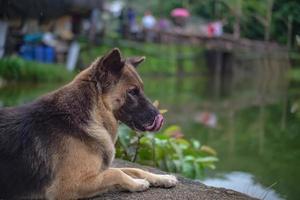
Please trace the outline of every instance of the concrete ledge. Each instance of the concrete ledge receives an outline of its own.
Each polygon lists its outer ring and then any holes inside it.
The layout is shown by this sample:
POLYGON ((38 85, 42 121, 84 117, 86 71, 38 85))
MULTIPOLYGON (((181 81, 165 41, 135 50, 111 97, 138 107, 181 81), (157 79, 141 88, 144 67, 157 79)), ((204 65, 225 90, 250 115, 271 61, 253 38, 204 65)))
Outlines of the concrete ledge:
MULTIPOLYGON (((235 191, 222 188, 209 187, 199 182, 177 176, 179 180, 179 184, 174 188, 167 189, 161 188, 155 188, 151 187, 149 190, 142 192, 137 192, 133 193, 127 192, 108 192, 101 195, 95 198, 97 200, 144 200, 206 200, 242 200, 255 199, 246 195, 235 191)), ((113 167, 134 167, 144 169, 152 172, 162 174, 166 173, 157 169, 140 165, 117 159, 113 162, 113 167)))

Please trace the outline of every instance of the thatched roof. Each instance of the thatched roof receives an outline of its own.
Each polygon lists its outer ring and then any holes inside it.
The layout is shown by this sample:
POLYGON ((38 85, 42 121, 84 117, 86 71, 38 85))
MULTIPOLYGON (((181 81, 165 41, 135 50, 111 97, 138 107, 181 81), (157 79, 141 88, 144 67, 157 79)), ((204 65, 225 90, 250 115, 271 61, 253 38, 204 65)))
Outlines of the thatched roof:
POLYGON ((0 18, 8 19, 17 18, 27 18, 46 19, 55 18, 67 14, 86 12, 94 8, 102 8, 104 0, 20 0, 0 0, 0 18))

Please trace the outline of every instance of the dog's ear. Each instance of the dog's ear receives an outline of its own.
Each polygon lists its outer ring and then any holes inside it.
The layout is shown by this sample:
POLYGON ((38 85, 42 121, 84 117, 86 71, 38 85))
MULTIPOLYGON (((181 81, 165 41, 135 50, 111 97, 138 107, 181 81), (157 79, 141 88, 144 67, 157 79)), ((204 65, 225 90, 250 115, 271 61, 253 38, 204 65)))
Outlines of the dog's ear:
POLYGON ((105 72, 110 73, 115 75, 119 74, 122 70, 125 64, 125 61, 122 59, 120 50, 118 48, 114 48, 108 53, 102 57, 97 59, 92 65, 94 69, 95 72, 105 72))
POLYGON ((120 51, 117 47, 111 50, 111 51, 101 58, 99 58, 92 64, 93 68, 93 76, 94 80, 95 80, 101 84, 101 88, 104 89, 108 88, 111 85, 118 80, 122 73, 122 70, 126 62, 122 59, 120 51))
POLYGON ((140 56, 138 57, 131 57, 127 58, 127 62, 134 66, 136 68, 137 68, 139 64, 143 62, 145 60, 145 56, 140 56))
POLYGON ((101 59, 102 60, 101 64, 102 70, 107 71, 111 73, 116 75, 119 74, 124 66, 125 62, 122 59, 120 50, 118 48, 114 48, 101 59))

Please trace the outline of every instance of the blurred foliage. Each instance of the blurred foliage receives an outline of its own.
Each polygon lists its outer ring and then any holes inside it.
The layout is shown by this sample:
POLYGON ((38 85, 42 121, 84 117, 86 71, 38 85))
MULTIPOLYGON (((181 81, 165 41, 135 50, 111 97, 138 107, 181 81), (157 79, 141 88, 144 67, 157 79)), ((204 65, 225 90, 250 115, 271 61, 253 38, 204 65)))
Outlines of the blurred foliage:
POLYGON ((23 59, 16 56, 7 57, 0 60, 0 78, 1 78, 7 81, 12 81, 35 82, 43 82, 58 81, 62 81, 67 80, 72 78, 73 74, 69 72, 62 66, 55 64, 48 64, 35 62, 31 61, 27 61, 23 59))
POLYGON ((55 82, 37 83, 39 84, 29 82, 20 84, 19 82, 17 83, 10 83, 6 85, 6 84, 2 87, 0 87, 0 107, 3 106, 11 106, 20 105, 31 101, 35 99, 39 96, 47 93, 48 92, 52 91, 62 86, 66 82, 55 82))
POLYGON ((203 145, 197 140, 190 139, 190 140, 185 139, 181 133, 180 135, 180 127, 176 126, 170 126, 163 131, 155 134, 149 133, 148 132, 141 135, 129 129, 128 127, 121 125, 119 128, 119 140, 118 140, 116 156, 120 158, 136 162, 147 165, 150 165, 171 172, 180 173, 189 178, 199 178, 203 177, 205 168, 215 169, 215 162, 218 161, 215 150, 210 147, 203 145))
POLYGON ((145 64, 147 67, 138 68, 139 72, 146 74, 175 74, 176 72, 179 59, 184 67, 185 73, 194 73, 200 70, 199 64, 200 65, 204 66, 203 59, 199 59, 203 50, 199 47, 195 48, 194 46, 188 45, 180 45, 181 51, 180 56, 177 50, 178 50, 178 46, 175 44, 166 44, 144 43, 140 43, 132 41, 122 40, 112 40, 108 37, 103 45, 97 46, 89 47, 87 42, 81 42, 82 49, 84 49, 81 54, 81 59, 83 64, 87 66, 96 58, 103 55, 108 52, 111 48, 118 47, 120 48, 124 57, 131 56, 146 56, 145 64))
POLYGON ((190 10, 193 16, 201 17, 209 21, 214 20, 223 20, 225 23, 225 32, 233 32, 235 23, 240 22, 240 28, 241 36, 254 39, 264 39, 267 30, 270 34, 270 40, 274 40, 287 45, 288 39, 288 25, 291 21, 292 29, 291 40, 294 45, 295 35, 300 32, 300 0, 207 0, 203 1, 193 0, 188 0, 180 1, 176 0, 162 1, 156 0, 145 2, 141 0, 129 0, 129 5, 137 9, 140 14, 147 9, 151 10, 155 16, 162 17, 170 17, 171 10, 178 7, 184 7, 190 10))
POLYGON ((289 73, 290 77, 292 81, 300 82, 300 68, 293 68, 295 69, 291 69, 289 73))

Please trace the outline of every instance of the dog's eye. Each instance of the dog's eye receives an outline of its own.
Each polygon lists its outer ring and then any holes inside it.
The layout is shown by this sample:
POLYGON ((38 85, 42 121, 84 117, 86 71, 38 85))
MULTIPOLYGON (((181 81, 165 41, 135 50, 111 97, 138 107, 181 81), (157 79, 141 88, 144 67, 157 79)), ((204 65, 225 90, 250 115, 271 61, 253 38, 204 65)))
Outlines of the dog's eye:
POLYGON ((135 96, 139 94, 139 89, 138 88, 135 88, 131 89, 127 92, 130 94, 135 96))

